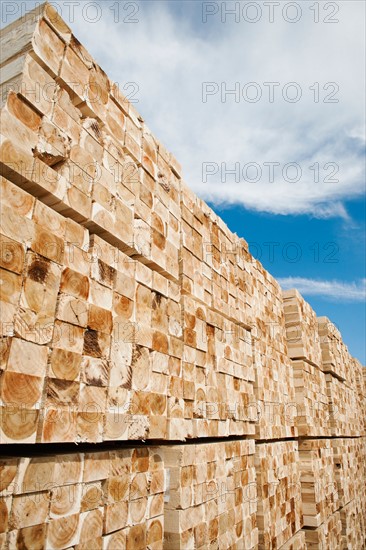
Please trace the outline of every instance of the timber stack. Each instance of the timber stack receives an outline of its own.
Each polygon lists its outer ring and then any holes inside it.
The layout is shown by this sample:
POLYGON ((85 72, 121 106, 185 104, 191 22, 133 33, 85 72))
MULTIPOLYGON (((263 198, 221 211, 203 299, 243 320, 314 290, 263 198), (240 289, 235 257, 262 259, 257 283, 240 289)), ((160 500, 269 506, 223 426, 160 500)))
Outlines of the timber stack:
POLYGON ((186 186, 179 162, 152 134, 144 120, 78 40, 51 4, 44 4, 1 31, 1 175, 0 265, 1 334, 0 363, 0 549, 10 549, 197 550, 362 549, 366 543, 366 369, 350 355, 338 329, 326 318, 319 317, 297 291, 285 291, 252 255, 245 240, 232 233, 220 218, 186 186))

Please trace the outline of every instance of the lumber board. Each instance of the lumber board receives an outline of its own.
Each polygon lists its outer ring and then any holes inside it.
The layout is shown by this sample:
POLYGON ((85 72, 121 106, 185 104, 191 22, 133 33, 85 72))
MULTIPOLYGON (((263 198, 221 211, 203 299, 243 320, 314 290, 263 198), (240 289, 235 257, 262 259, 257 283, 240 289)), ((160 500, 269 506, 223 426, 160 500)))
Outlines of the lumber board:
POLYGON ((281 550, 306 550, 307 548, 305 534, 303 530, 300 530, 290 539, 281 547, 281 550))

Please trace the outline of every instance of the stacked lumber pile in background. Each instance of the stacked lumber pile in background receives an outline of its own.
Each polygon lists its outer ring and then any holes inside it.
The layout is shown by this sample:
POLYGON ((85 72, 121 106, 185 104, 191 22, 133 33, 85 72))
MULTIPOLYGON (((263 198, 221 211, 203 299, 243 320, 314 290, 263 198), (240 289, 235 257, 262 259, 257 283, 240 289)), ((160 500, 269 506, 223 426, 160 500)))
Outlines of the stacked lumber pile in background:
POLYGON ((364 418, 364 389, 363 368, 358 361, 351 357, 336 327, 326 318, 316 318, 315 312, 296 290, 283 291, 288 347, 294 370, 296 401, 296 424, 303 439, 299 441, 300 471, 305 536, 308 548, 361 548, 365 541, 365 488, 364 475, 365 466, 364 437, 365 433, 364 418))
POLYGON ((4 458, 0 463, 0 548, 9 549, 187 549, 361 549, 366 543, 366 369, 350 355, 336 327, 327 319, 318 317, 297 291, 282 291, 278 283, 251 254, 245 240, 232 233, 220 218, 184 184, 180 164, 151 133, 141 116, 79 42, 51 5, 43 5, 3 30, 1 37, 1 155, 0 284, 1 316, 0 381, 0 444, 4 458))

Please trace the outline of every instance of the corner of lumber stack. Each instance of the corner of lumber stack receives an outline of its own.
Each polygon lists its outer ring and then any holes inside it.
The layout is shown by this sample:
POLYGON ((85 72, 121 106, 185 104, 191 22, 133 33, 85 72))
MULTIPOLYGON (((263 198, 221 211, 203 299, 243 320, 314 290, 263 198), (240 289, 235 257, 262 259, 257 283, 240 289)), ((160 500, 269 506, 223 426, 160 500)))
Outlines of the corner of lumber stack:
POLYGON ((1 31, 0 136, 1 193, 0 246, 1 351, 0 356, 0 549, 200 550, 316 550, 361 550, 366 545, 366 370, 350 353, 331 320, 318 316, 296 290, 282 291, 276 279, 252 256, 245 240, 237 236, 185 183, 180 163, 150 131, 145 121, 78 40, 53 6, 47 2, 1 31))

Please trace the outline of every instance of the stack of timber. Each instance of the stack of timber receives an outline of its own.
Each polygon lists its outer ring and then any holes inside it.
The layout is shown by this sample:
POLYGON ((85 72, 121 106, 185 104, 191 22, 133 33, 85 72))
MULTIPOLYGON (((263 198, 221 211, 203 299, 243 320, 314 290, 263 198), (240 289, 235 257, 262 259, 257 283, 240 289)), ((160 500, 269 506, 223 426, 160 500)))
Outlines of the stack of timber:
POLYGON ((5 29, 2 41, 3 61, 7 63, 4 75, 2 133, 16 147, 20 145, 27 167, 34 153, 31 180, 26 184, 38 196, 52 203, 54 208, 73 217, 77 221, 112 244, 138 257, 172 280, 179 280, 178 255, 180 240, 180 223, 179 166, 165 149, 156 142, 142 119, 120 93, 104 72, 79 44, 69 29, 62 32, 52 23, 61 21, 50 4, 36 18, 34 13, 24 24, 16 22, 5 29), (12 45, 16 40, 25 44, 21 50, 29 52, 22 56, 15 57, 12 45), (53 80, 54 92, 43 98, 43 87, 49 88, 49 79, 53 80), (38 83, 38 73, 47 73, 38 83), (28 94, 30 88, 40 93, 28 94), (5 93, 10 89, 14 90, 6 97, 5 93))
POLYGON ((314 437, 331 435, 326 377, 322 370, 322 359, 316 314, 311 307, 296 290, 283 291, 287 345, 293 368, 296 403, 295 413, 296 417, 296 425, 299 436, 307 436, 314 437))
POLYGON ((366 544, 366 538, 365 534, 366 530, 364 518, 362 514, 362 503, 360 498, 356 498, 340 509, 340 514, 342 525, 342 550, 364 548, 366 544))
POLYGON ((365 457, 364 438, 336 438, 332 440, 332 444, 334 455, 334 466, 342 525, 343 548, 362 548, 365 541, 365 499, 366 495, 364 479, 365 472, 364 457, 365 457))
MULTIPOLYGON (((287 355, 287 348, 284 336, 284 318, 280 287, 273 277, 269 275, 250 253, 246 242, 232 234, 218 217, 182 183, 181 193, 182 207, 182 236, 181 261, 182 293, 188 295, 197 302, 205 305, 200 308, 211 316, 216 327, 224 327, 223 335, 232 333, 237 334, 236 338, 252 343, 255 377, 248 379, 255 382, 255 395, 257 412, 256 438, 295 437, 294 415, 290 413, 294 402, 293 373, 287 355)), ((249 364, 250 354, 249 349, 244 367, 249 364)), ((250 407, 251 417, 256 407, 250 407)), ((216 340, 217 329, 210 328, 215 334, 216 340)), ((227 343, 232 345, 233 337, 230 342, 227 338, 227 343)), ((247 393, 250 401, 251 389, 247 393)))
POLYGON ((299 466, 301 473, 301 487, 303 511, 304 527, 318 527, 328 519, 339 507, 339 500, 337 488, 337 483, 334 468, 334 457, 333 450, 330 439, 306 439, 299 442, 299 466))
POLYGON ((254 324, 253 349, 256 371, 255 391, 258 405, 258 421, 256 427, 256 439, 293 438, 297 436, 297 429, 295 425, 295 392, 293 371, 291 361, 288 356, 285 332, 285 319, 280 285, 257 261, 253 261, 251 265, 254 291, 251 307, 253 314, 254 324))
POLYGON ((2 442, 61 442, 139 439, 147 437, 154 439, 169 439, 168 398, 175 398, 174 389, 181 380, 181 360, 182 354, 180 293, 177 285, 104 241, 53 210, 3 178, 2 182, 3 196, 1 228, 3 239, 1 298, 6 316, 3 320, 2 401, 2 442), (15 214, 14 209, 18 204, 26 211, 15 214), (55 416, 63 421, 54 423, 55 416))
POLYGON ((330 374, 326 374, 326 379, 330 421, 332 435, 337 436, 360 436, 362 427, 359 405, 356 392, 353 389, 348 387, 346 384, 330 374))
POLYGON ((258 546, 258 530, 256 526, 256 512, 257 506, 254 455, 254 440, 219 443, 180 445, 164 447, 165 466, 168 476, 167 491, 165 497, 165 536, 164 547, 168 550, 173 549, 244 548, 250 550, 258 546))
POLYGON ((300 360, 292 361, 294 376, 294 381, 296 397, 296 425, 298 430, 299 436, 308 436, 312 437, 323 436, 330 436, 331 432, 326 379, 326 375, 318 368, 305 361, 300 360))
POLYGON ((188 437, 205 437, 254 434, 257 411, 254 393, 254 373, 250 332, 187 296, 181 298, 179 286, 111 245, 58 213, 6 179, 2 177, 2 231, 4 242, 1 298, 5 306, 2 376, 2 439, 9 442, 60 442, 140 439, 184 439, 188 437), (27 418, 27 423, 18 422, 15 407, 27 418), (16 215, 13 208, 21 204, 23 209, 16 215), (28 362, 20 361, 19 357, 28 357, 28 362), (54 417, 62 419, 61 423, 54 423, 54 417), (13 229, 13 220, 17 224, 18 232, 13 229))
POLYGON ((146 549, 157 550, 162 547, 164 531, 164 502, 165 474, 163 457, 159 448, 143 448, 51 455, 41 454, 35 457, 2 459, 0 465, 1 475, 1 515, 2 521, 1 548, 94 549, 101 548, 111 550, 121 549, 140 550, 146 549))
POLYGON ((322 368, 323 372, 331 374, 343 381, 349 379, 349 364, 347 360, 347 351, 339 331, 335 325, 326 317, 318 317, 318 330, 322 354, 322 368))
MULTIPOLYGON (((81 235, 76 244, 75 254, 82 255, 88 230, 91 238, 98 237, 147 266, 173 283, 180 280, 183 293, 193 294, 219 316, 217 333, 239 333, 239 340, 249 344, 250 319, 237 321, 235 317, 240 310, 237 289, 236 251, 240 241, 199 198, 190 204, 190 195, 180 181, 180 166, 151 135, 131 105, 123 99, 104 73, 79 44, 49 6, 38 21, 31 18, 26 22, 25 40, 30 51, 13 66, 14 56, 10 56, 5 75, 6 91, 12 87, 19 92, 9 91, 3 110, 2 164, 6 177, 65 217, 78 223, 81 235), (22 85, 26 64, 35 62, 55 81, 51 112, 39 109, 37 96, 24 96, 23 92, 29 90, 31 77, 28 73, 27 87, 22 85), (48 73, 46 61, 36 46, 41 43, 44 30, 60 45, 53 52, 53 70, 48 73), (189 277, 196 272, 192 264, 186 264, 185 253, 206 268, 192 288, 189 277), (91 100, 88 94, 95 87, 100 93, 91 100), (70 87, 70 76, 75 77, 79 86, 70 87), (180 232, 182 211, 185 225, 180 232), (200 227, 201 240, 196 238, 200 227), (181 240, 180 267, 178 262, 181 240)), ((268 409, 275 419, 272 431, 260 426, 258 432, 263 437, 295 436, 293 422, 288 422, 287 404, 293 401, 293 391, 283 343, 278 337, 282 314, 278 283, 257 262, 253 262, 253 286, 249 300, 257 333, 268 334, 269 344, 256 350, 258 370, 255 399, 260 400, 260 410, 268 409), (274 377, 268 393, 263 376, 274 377), (282 384, 277 374, 282 370, 287 373, 282 384), (267 291, 269 298, 262 299, 267 291)), ((43 248, 52 248, 52 260, 62 265, 65 252, 60 234, 50 232, 39 253, 48 254, 43 248)), ((249 378, 246 373, 237 375, 239 366, 224 364, 220 359, 219 369, 234 371, 233 379, 225 383, 227 389, 238 388, 247 403, 251 398, 252 386, 243 392, 240 380, 249 378)), ((89 327, 90 314, 86 326, 77 325, 77 340, 87 337, 86 350, 98 329, 89 327)), ((11 41, 24 31, 19 23, 10 26, 4 34, 4 49, 9 49, 11 41)), ((176 417, 182 416, 182 396, 179 388, 168 406, 176 417)), ((209 430, 205 422, 198 428, 187 425, 177 439, 209 430)), ((101 357, 107 356, 110 335, 106 334, 106 327, 100 331, 105 339, 101 357)), ((57 315, 65 317, 69 296, 61 295, 61 309, 57 315)), ((71 313, 68 320, 57 318, 57 328, 69 326, 71 313)), ((242 407, 242 398, 234 398, 234 407, 242 407)), ((243 434, 243 428, 234 424, 234 434, 243 434)), ((167 344, 162 333, 159 344, 166 349, 167 344)), ((182 417, 190 419, 190 403, 182 417)), ((220 402, 215 398, 208 401, 220 407, 220 402)), ((226 360, 229 354, 227 345, 223 351, 226 360)), ((216 422, 210 430, 219 433, 216 422)), ((110 332, 110 318, 104 320, 110 332)), ((146 291, 143 298, 150 304, 146 291)), ((148 314, 142 324, 148 324, 148 314)), ((108 301, 103 293, 103 304, 108 301)), ((84 308, 78 301, 77 307, 84 308)), ((260 415, 263 424, 263 411, 260 415)))
POLYGON ((365 538, 365 517, 363 504, 365 495, 364 485, 365 465, 363 444, 362 438, 336 438, 332 439, 307 439, 299 442, 302 499, 304 514, 304 529, 307 547, 317 549, 344 549, 362 548, 365 538))
POLYGON ((175 436, 171 434, 172 439, 184 439, 184 437, 193 437, 240 435, 254 434, 256 417, 256 412, 253 381, 255 376, 253 364, 250 332, 189 296, 185 295, 182 299, 184 349, 183 350, 183 371, 182 390, 173 402, 176 418, 171 420, 170 424, 175 436))
POLYGON ((322 364, 322 352, 321 348, 316 315, 314 311, 297 290, 287 290, 283 292, 286 333, 288 352, 290 358, 295 360, 300 359, 321 368, 322 364))
POLYGON ((285 442, 262 443, 256 444, 255 459, 257 474, 258 508, 257 517, 259 533, 259 548, 279 549, 301 529, 303 523, 298 443, 294 441, 283 441, 285 442))
MULTIPOLYGON (((336 512, 329 517, 316 529, 305 529, 305 535, 306 545, 308 550, 343 550, 342 541, 342 524, 341 517, 339 512, 336 512)), ((352 547, 348 547, 348 550, 352 550, 352 547)))
POLYGON ((46 3, 0 32, 2 56, 0 94, 1 118, 0 153, 1 172, 0 267, 1 344, 0 349, 0 441, 5 459, 0 462, 0 547, 7 550, 33 548, 122 550, 199 549, 357 549, 365 544, 366 516, 366 370, 349 353, 337 328, 326 318, 319 318, 296 290, 283 292, 278 283, 250 253, 247 242, 231 232, 222 220, 184 184, 180 164, 153 135, 138 112, 75 37, 52 5, 46 3), (21 451, 5 451, 9 444, 26 444, 23 458, 18 458, 21 451), (67 442, 71 454, 56 450, 67 442))

